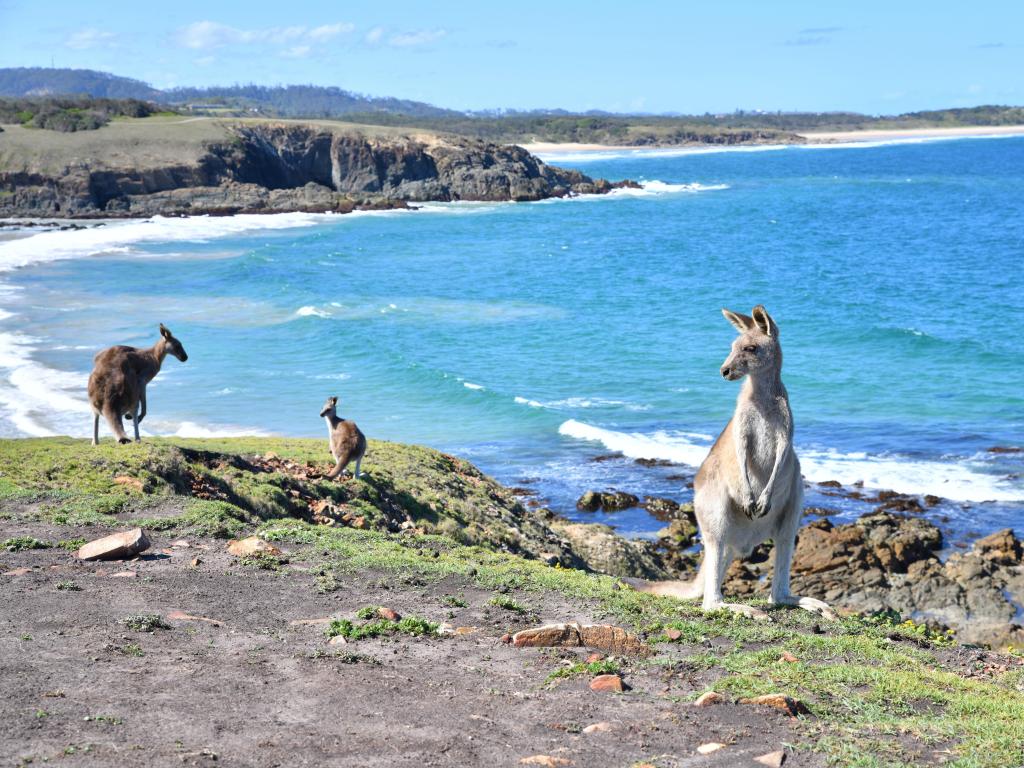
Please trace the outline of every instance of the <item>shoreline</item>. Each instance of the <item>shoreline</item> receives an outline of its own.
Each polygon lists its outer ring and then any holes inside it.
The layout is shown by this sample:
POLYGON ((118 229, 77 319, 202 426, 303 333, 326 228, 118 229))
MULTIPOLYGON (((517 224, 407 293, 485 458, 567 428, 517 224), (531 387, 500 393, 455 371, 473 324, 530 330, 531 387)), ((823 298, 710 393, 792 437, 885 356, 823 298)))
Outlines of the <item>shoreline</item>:
POLYGON ((967 126, 947 128, 887 129, 853 131, 804 132, 797 135, 806 140, 806 144, 792 143, 788 144, 750 143, 723 145, 700 143, 634 146, 569 142, 532 142, 518 145, 532 154, 566 153, 637 152, 746 148, 757 146, 798 146, 879 141, 914 141, 922 139, 934 139, 1024 135, 1024 125, 1008 125, 1004 126, 967 126))

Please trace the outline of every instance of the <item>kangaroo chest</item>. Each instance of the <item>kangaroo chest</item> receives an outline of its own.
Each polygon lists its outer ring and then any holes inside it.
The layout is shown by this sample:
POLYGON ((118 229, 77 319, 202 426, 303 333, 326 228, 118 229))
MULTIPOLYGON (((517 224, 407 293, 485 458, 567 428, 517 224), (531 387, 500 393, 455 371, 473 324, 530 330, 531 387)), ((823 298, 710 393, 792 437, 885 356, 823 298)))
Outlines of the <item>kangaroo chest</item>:
POLYGON ((740 434, 740 443, 745 449, 745 462, 749 472, 762 480, 767 480, 771 473, 779 450, 788 448, 791 440, 791 430, 788 409, 773 403, 772 407, 766 408, 751 404, 738 409, 736 427, 740 434))

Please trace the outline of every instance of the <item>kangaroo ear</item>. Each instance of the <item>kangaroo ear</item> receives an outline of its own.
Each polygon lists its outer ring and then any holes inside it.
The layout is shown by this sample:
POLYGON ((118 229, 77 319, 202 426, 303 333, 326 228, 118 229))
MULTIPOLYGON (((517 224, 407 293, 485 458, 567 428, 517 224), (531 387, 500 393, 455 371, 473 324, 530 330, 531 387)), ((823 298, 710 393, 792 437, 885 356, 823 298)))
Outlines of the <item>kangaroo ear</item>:
POLYGON ((159 326, 160 334, 166 339, 171 339, 172 335, 171 331, 165 326, 161 323, 159 326))
POLYGON ((338 397, 336 396, 332 396, 329 401, 333 404, 331 405, 336 405, 338 401, 338 397))
POLYGON ((743 333, 755 327, 754 321, 751 317, 738 313, 733 312, 724 308, 721 311, 724 317, 735 327, 738 332, 743 333))
POLYGON ((771 337, 776 337, 778 334, 778 328, 775 322, 768 313, 763 305, 758 305, 752 309, 753 319, 757 326, 762 332, 771 337))

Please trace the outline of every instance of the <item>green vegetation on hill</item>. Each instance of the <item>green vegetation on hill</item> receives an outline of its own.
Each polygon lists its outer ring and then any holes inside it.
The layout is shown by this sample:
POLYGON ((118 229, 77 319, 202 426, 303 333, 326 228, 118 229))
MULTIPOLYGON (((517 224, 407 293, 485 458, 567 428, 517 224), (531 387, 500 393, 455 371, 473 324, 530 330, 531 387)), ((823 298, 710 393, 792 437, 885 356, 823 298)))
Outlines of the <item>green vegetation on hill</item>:
POLYGON ((140 118, 150 116, 166 110, 151 103, 134 99, 114 99, 83 97, 42 97, 11 99, 0 98, 0 123, 20 124, 26 127, 68 132, 98 129, 118 117, 140 118))

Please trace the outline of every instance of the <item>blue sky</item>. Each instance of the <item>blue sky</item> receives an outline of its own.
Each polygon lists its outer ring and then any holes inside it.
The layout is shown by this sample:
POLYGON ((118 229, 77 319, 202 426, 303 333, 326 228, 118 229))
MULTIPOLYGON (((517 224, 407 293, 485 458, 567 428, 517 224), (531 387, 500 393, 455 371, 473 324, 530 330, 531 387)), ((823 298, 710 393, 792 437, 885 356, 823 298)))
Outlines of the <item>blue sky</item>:
POLYGON ((158 87, 244 83, 336 85, 356 92, 416 99, 458 109, 559 107, 576 110, 719 112, 737 109, 850 110, 878 113, 989 103, 1024 104, 1024 2, 971 2, 835 1, 631 2, 434 2, 403 0, 374 3, 316 0, 267 3, 182 0, 160 4, 121 0, 0 0, 0 66, 55 66, 99 69, 144 80, 158 87))

